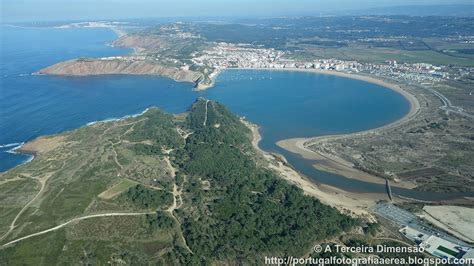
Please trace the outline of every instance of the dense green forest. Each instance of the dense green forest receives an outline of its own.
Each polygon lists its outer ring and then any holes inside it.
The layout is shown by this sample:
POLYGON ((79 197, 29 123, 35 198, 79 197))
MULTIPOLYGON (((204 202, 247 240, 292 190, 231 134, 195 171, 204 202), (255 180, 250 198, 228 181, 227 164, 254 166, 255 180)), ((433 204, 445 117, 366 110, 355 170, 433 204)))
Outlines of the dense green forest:
POLYGON ((240 119, 220 104, 199 98, 186 114, 171 115, 154 108, 139 116, 115 122, 99 124, 64 133, 64 142, 61 147, 39 157, 31 163, 14 169, 20 173, 42 172, 52 174, 41 197, 43 203, 29 209, 22 219, 32 226, 20 226, 0 244, 56 226, 72 219, 89 215, 88 219, 72 222, 59 229, 21 241, 0 250, 0 260, 10 265, 48 265, 69 263, 93 265, 116 264, 149 265, 263 264, 265 256, 302 256, 310 252, 314 244, 336 237, 354 226, 356 221, 323 204, 315 198, 304 195, 301 189, 289 184, 265 166, 266 162, 251 144, 251 132, 240 119), (139 213, 134 215, 94 217, 90 214, 139 213), (57 216, 47 215, 53 211, 57 216))
POLYGON ((130 188, 127 192, 123 194, 124 201, 128 202, 134 205, 138 208, 145 209, 149 208, 153 209, 157 209, 171 204, 173 200, 172 198, 172 194, 166 191, 153 189, 148 188, 139 184, 130 188))
POLYGON ((187 124, 194 133, 189 136, 184 147, 175 153, 174 161, 187 177, 184 187, 186 207, 178 212, 188 245, 199 258, 206 261, 236 261, 255 263, 261 261, 264 255, 282 256, 287 255, 300 256, 308 252, 315 242, 331 237, 351 228, 355 221, 338 213, 335 209, 320 203, 317 199, 303 195, 302 190, 281 180, 276 174, 257 165, 251 149, 250 130, 242 124, 239 119, 220 104, 213 102, 208 102, 206 127, 203 123, 206 101, 200 100, 194 104, 188 117, 187 124), (203 191, 200 179, 209 181, 211 189, 203 191))

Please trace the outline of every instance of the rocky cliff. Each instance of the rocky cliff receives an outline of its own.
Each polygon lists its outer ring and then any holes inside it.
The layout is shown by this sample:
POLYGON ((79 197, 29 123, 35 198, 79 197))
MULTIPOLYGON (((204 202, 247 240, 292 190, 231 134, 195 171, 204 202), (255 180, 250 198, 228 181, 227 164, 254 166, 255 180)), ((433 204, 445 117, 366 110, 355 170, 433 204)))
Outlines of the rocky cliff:
POLYGON ((171 78, 177 81, 192 82, 197 88, 202 86, 201 81, 207 80, 202 73, 189 70, 180 69, 173 67, 168 67, 145 61, 112 60, 84 59, 75 59, 77 60, 72 60, 61 62, 41 70, 37 73, 43 74, 54 75, 79 76, 96 75, 119 74, 146 75, 159 75, 171 78))

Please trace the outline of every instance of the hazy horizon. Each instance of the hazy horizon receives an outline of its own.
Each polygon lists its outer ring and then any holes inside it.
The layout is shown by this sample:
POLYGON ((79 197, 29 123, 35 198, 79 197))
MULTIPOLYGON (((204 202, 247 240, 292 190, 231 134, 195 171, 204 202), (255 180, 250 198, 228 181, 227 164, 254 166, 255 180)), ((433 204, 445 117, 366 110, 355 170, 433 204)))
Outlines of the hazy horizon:
POLYGON ((1 23, 22 22, 79 20, 98 19, 118 19, 174 17, 206 17, 257 16, 313 15, 335 13, 354 10, 400 6, 415 5, 472 5, 474 0, 420 0, 416 1, 398 0, 363 0, 355 2, 350 0, 321 1, 315 0, 297 0, 292 2, 280 0, 266 0, 254 1, 246 0, 235 2, 228 0, 205 0, 201 1, 181 0, 162 0, 158 1, 144 0, 133 1, 125 0, 105 0, 100 2, 89 0, 74 0, 70 1, 56 0, 37 1, 33 0, 3 0, 0 7, 1 11, 1 23))

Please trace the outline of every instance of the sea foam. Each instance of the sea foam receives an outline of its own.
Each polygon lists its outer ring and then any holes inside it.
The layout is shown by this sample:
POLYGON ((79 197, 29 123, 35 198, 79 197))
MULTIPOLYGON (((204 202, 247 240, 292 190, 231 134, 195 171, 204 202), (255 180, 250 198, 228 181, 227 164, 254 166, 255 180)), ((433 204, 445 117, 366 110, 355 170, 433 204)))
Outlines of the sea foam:
POLYGON ((150 108, 150 106, 143 111, 139 113, 130 115, 126 115, 122 117, 118 118, 110 118, 102 120, 93 121, 86 124, 86 126, 89 126, 100 123, 105 123, 109 122, 125 120, 125 119, 137 117, 146 113, 150 108))
POLYGON ((16 152, 18 149, 22 147, 25 143, 26 142, 20 142, 22 143, 17 143, 5 144, 7 145, 11 145, 11 146, 8 147, 14 147, 6 151, 7 153, 16 154, 19 152, 16 152), (16 145, 12 145, 13 144, 17 144, 16 145))
POLYGON ((16 143, 2 144, 1 143, 0 148, 7 148, 11 147, 20 146, 24 144, 24 142, 20 142, 22 143, 16 143))

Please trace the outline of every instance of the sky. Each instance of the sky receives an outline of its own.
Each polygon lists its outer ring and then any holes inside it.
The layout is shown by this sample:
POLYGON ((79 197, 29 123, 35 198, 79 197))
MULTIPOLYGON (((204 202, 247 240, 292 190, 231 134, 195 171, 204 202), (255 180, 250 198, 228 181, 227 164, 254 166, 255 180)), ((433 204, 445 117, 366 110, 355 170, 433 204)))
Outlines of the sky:
POLYGON ((325 12, 333 12, 345 10, 407 5, 469 4, 474 4, 474 0, 0 0, 0 22, 19 22, 97 19, 146 18, 200 16, 274 16, 307 14, 325 12))

